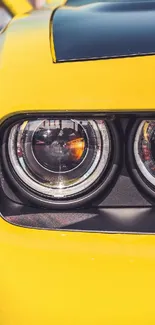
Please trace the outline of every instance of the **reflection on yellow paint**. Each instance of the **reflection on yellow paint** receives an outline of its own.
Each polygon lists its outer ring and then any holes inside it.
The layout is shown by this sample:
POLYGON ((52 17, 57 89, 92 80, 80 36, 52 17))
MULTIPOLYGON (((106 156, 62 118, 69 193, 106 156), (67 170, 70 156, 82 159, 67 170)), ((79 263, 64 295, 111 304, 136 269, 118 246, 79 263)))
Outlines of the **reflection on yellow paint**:
POLYGON ((21 132, 22 131, 25 129, 28 122, 29 121, 24 121, 23 124, 22 123, 20 130, 21 128, 21 132))
POLYGON ((143 130, 144 138, 147 142, 148 140, 148 132, 147 132, 149 124, 150 123, 146 122, 144 124, 143 130))

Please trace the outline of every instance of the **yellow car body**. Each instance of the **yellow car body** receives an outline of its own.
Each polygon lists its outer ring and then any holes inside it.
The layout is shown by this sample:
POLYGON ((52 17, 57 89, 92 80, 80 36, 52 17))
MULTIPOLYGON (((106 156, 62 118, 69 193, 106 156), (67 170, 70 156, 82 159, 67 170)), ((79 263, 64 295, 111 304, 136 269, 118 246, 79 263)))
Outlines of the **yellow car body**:
POLYGON ((20 0, 11 1, 13 0, 2 0, 2 3, 12 15, 16 15, 19 14, 32 10, 32 7, 28 1, 26 0, 18 1, 20 0))
MULTIPOLYGON (((146 56, 131 58, 122 58, 111 60, 105 60, 65 63, 56 65, 52 63, 50 47, 49 46, 49 18, 51 14, 50 10, 42 12, 37 12, 32 15, 26 14, 21 17, 15 17, 11 23, 5 36, 2 36, 2 41, 6 37, 4 47, 1 53, 0 69, 1 73, 0 85, 1 93, 0 99, 1 113, 1 117, 19 112, 32 111, 40 111, 44 110, 49 111, 88 111, 139 110, 154 109, 155 105, 154 90, 154 78, 155 60, 154 56, 146 56), (9 93, 9 98, 4 94, 9 93), (96 88, 96 79, 98 83, 96 88), (70 81, 74 79, 74 83, 70 81)), ((51 41, 51 49, 53 45, 51 41)))
MULTIPOLYGON (((155 236, 146 234, 112 234, 89 232, 74 232, 38 230, 19 227, 6 222, 2 217, 0 223, 0 325, 25 325, 38 324, 97 325, 106 324, 113 325, 144 324, 155 325, 154 301, 155 279, 155 236)), ((45 10, 29 13, 14 18, 10 23, 6 31, 0 35, 0 114, 1 122, 7 118, 21 112, 69 112, 140 111, 148 109, 154 111, 155 107, 155 56, 146 56, 131 58, 120 58, 109 60, 102 60, 56 64, 52 62, 51 53, 54 49, 52 40, 49 48, 49 21, 51 14, 50 10, 45 10)))

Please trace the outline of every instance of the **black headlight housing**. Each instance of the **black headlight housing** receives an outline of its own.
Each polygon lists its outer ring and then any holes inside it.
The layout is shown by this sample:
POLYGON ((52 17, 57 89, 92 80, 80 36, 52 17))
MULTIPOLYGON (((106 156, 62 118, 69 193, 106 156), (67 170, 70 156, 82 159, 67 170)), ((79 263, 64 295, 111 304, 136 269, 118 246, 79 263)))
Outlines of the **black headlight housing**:
POLYGON ((128 133, 128 138, 127 140, 128 144, 126 149, 128 155, 128 159, 127 163, 129 171, 134 182, 137 187, 147 198, 154 206, 155 202, 155 116, 148 116, 140 118, 137 118, 133 125, 130 124, 130 129, 128 133))
POLYGON ((143 172, 136 157, 136 152, 148 171, 154 178, 154 172, 152 168, 154 164, 154 136, 155 114, 151 112, 144 113, 140 112, 134 113, 129 112, 123 113, 95 113, 91 114, 83 113, 30 113, 17 115, 8 118, 1 122, 0 131, 1 150, 0 165, 0 211, 6 220, 14 224, 33 228, 79 230, 89 231, 155 233, 155 185, 149 181, 143 172))
POLYGON ((73 113, 72 117, 58 114, 27 114, 26 116, 22 115, 8 120, 3 127, 4 133, 2 141, 2 165, 7 180, 19 199, 24 202, 42 207, 56 209, 70 209, 90 204, 101 195, 106 197, 112 187, 112 183, 116 181, 121 164, 121 155, 119 133, 115 123, 111 118, 107 118, 103 116, 80 116, 73 113))

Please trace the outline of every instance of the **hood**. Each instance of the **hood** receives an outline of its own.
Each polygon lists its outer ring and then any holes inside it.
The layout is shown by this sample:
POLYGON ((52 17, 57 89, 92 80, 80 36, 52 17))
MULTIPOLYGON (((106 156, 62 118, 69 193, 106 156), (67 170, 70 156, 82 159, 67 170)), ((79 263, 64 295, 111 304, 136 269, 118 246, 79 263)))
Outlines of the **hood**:
MULTIPOLYGON (((93 1, 87 5, 79 6, 79 1, 74 1, 74 7, 72 6, 73 0, 69 0, 66 5, 56 11, 53 20, 53 39, 55 51, 55 57, 53 58, 56 62, 67 61, 72 61, 101 59, 121 57, 125 57, 147 55, 151 55, 155 53, 155 2, 149 1, 135 1, 131 0, 127 2, 123 1, 108 2, 104 1, 100 2, 93 1)), ((87 4, 88 0, 83 2, 87 4)))
MULTIPOLYGON (((42 111, 71 112, 76 111, 81 112, 93 112, 135 110, 155 110, 155 56, 141 56, 112 59, 106 60, 91 60, 72 62, 66 62, 57 64, 53 63, 51 52, 52 45, 50 37, 51 27, 51 20, 53 16, 53 11, 45 10, 33 12, 13 19, 6 30, 0 36, 0 108, 0 118, 13 114, 23 112, 42 111)), ((55 14, 61 10, 57 9, 55 14)))

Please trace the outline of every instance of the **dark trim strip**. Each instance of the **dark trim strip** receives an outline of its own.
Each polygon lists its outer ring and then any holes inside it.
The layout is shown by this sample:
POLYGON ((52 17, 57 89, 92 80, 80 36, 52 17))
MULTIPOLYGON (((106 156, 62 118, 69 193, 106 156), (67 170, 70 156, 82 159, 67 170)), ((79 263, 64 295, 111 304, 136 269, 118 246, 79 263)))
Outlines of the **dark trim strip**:
POLYGON ((63 230, 91 232, 118 233, 124 233, 155 234, 155 208, 143 208, 139 207, 133 208, 114 208, 96 209, 79 211, 61 212, 46 212, 40 209, 39 214, 35 208, 29 208, 29 212, 24 213, 23 209, 19 205, 19 214, 8 216, 3 214, 2 218, 13 225, 29 228, 51 230, 63 230))

